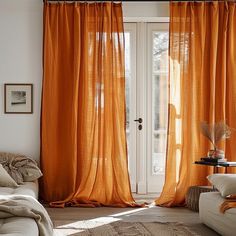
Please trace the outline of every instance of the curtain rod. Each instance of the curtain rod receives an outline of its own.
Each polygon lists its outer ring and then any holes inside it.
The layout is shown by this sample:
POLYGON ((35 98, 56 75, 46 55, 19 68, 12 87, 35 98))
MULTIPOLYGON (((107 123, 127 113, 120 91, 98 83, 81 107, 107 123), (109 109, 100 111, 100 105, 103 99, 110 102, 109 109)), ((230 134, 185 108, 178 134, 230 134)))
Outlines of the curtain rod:
POLYGON ((82 1, 78 0, 43 0, 43 2, 131 2, 135 3, 140 2, 147 2, 145 3, 152 2, 236 2, 236 0, 157 0, 159 1, 155 0, 140 1, 128 0, 122 0, 118 1, 108 0, 86 0, 82 1))

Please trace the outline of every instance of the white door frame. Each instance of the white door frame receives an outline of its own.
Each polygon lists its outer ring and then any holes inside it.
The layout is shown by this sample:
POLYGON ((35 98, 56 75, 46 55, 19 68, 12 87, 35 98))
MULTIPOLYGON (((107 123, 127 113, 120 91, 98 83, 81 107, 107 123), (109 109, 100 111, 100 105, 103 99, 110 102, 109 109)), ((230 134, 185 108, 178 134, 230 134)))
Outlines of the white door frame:
POLYGON ((124 28, 125 32, 130 32, 130 59, 131 77, 133 81, 132 85, 134 85, 130 90, 130 103, 136 105, 130 107, 130 112, 129 129, 130 133, 129 142, 129 171, 131 188, 132 192, 137 192, 137 157, 136 159, 137 153, 137 142, 136 138, 137 132, 137 128, 135 122, 132 120, 136 119, 136 112, 137 114, 136 107, 137 107, 136 102, 136 95, 137 91, 136 84, 137 84, 136 80, 136 60, 132 60, 132 58, 136 58, 136 27, 137 27, 135 23, 126 23, 125 25, 124 23, 124 28))
POLYGON ((142 126, 142 130, 138 131, 137 138, 137 147, 139 148, 139 152, 137 152, 137 194, 147 194, 147 183, 146 158, 146 137, 147 133, 146 104, 146 90, 147 92, 146 85, 147 87, 146 78, 147 78, 146 71, 147 62, 146 57, 146 46, 147 34, 146 23, 141 22, 137 24, 137 43, 138 47, 137 54, 137 92, 139 95, 137 98, 137 118, 142 118, 143 120, 142 126))

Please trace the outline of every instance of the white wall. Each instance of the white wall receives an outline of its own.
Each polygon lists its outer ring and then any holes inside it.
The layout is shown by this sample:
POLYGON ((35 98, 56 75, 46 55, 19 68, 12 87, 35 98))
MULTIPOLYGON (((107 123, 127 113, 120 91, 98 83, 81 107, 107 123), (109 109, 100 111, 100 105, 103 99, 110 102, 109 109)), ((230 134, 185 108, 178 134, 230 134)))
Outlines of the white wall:
POLYGON ((42 0, 0 0, 0 151, 7 151, 23 153, 29 155, 35 159, 39 159, 40 137, 40 102, 42 74, 42 0), (4 83, 33 83, 34 89, 34 113, 26 115, 18 114, 4 114, 4 83))
MULTIPOLYGON (((41 92, 42 70, 42 25, 43 11, 42 0, 0 0, 0 151, 5 151, 16 152, 26 154, 38 160, 40 151, 40 106, 41 92), (15 114, 4 114, 4 83, 33 83, 34 87, 34 113, 29 115, 15 114)), ((135 17, 141 16, 144 17, 169 16, 168 3, 142 2, 128 2, 123 4, 124 16, 135 17)))
POLYGON ((168 17, 169 15, 169 3, 167 2, 152 2, 144 1, 142 2, 123 2, 123 16, 126 17, 168 17))

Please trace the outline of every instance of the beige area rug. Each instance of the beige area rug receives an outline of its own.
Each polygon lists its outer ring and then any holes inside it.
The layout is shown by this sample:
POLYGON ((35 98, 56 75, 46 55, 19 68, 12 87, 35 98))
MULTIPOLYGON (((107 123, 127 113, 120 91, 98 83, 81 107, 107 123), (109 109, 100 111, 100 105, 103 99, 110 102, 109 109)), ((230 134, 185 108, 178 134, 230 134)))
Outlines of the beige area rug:
POLYGON ((193 232, 186 226, 180 223, 168 222, 169 223, 153 222, 129 222, 117 221, 109 224, 105 223, 101 226, 101 221, 98 225, 95 221, 81 221, 74 225, 61 226, 56 229, 60 229, 60 234, 62 231, 67 229, 67 233, 63 235, 80 236, 115 236, 119 235, 130 236, 136 236, 140 235, 149 236, 190 236, 192 235, 197 236, 198 234, 193 232), (70 232, 68 231, 69 227, 71 230, 70 232))

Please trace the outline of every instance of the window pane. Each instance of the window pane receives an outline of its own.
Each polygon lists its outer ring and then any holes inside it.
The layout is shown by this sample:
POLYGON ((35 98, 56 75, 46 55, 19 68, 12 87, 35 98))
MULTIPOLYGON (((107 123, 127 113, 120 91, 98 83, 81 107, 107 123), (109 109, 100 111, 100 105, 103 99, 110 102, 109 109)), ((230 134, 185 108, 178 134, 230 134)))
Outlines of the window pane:
POLYGON ((168 51, 169 33, 167 32, 154 32, 153 35, 153 70, 156 72, 160 71, 164 71, 167 72, 168 70, 168 51))
POLYGON ((125 93, 126 97, 126 128, 127 132, 129 130, 130 118, 130 77, 126 76, 126 83, 125 90, 126 88, 125 92, 126 94, 125 93))
POLYGON ((129 151, 129 143, 130 123, 130 107, 131 97, 130 99, 131 93, 130 87, 131 79, 131 70, 130 72, 131 67, 130 64, 131 64, 130 60, 131 56, 130 41, 130 32, 125 32, 125 87, 126 105, 126 126, 127 142, 127 146, 129 151))
POLYGON ((168 81, 167 74, 161 74, 153 76, 153 114, 154 130, 162 129, 166 129, 167 127, 167 116, 168 96, 168 81))
POLYGON ((153 96, 152 107, 153 130, 152 145, 152 175, 164 174, 165 170, 166 148, 167 131, 168 107, 168 32, 153 32, 153 69, 152 92, 153 96))
POLYGON ((126 32, 124 33, 125 37, 125 71, 130 72, 130 55, 131 57, 130 52, 130 32, 126 32))
POLYGON ((130 107, 130 75, 131 71, 130 70, 131 68, 130 63, 131 65, 130 59, 131 55, 130 44, 130 32, 125 32, 125 74, 126 82, 125 80, 126 88, 125 86, 126 98, 126 128, 127 132, 129 131, 129 127, 130 107))
POLYGON ((164 174, 165 172, 165 156, 166 150, 165 152, 166 142, 166 134, 154 134, 154 148, 152 166, 152 173, 153 175, 160 174, 164 174))

